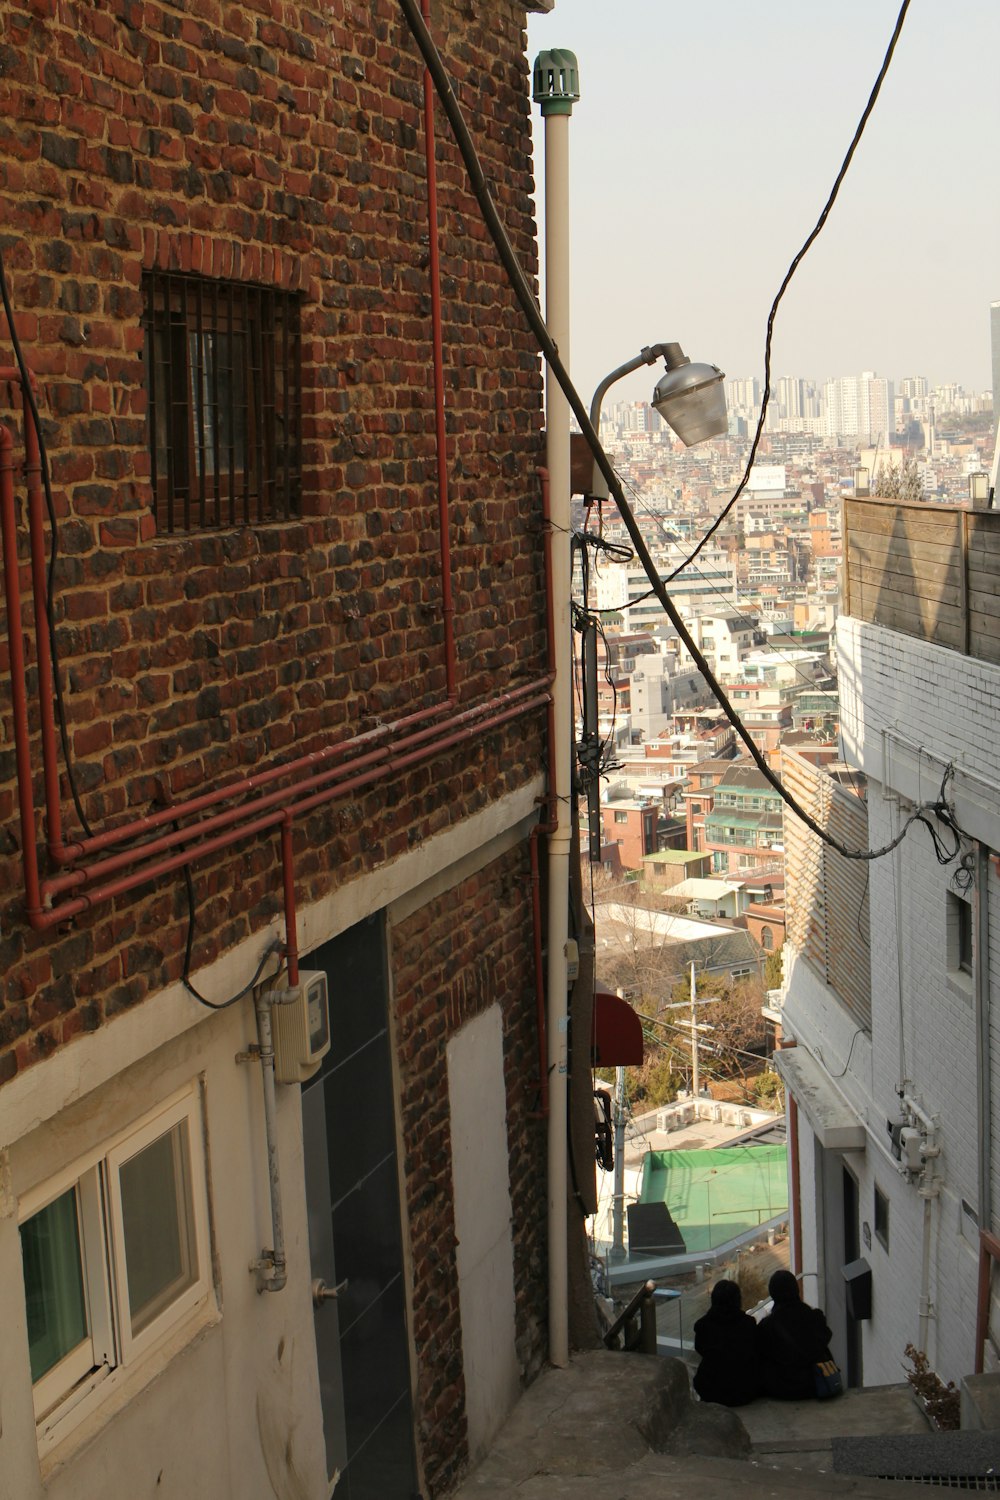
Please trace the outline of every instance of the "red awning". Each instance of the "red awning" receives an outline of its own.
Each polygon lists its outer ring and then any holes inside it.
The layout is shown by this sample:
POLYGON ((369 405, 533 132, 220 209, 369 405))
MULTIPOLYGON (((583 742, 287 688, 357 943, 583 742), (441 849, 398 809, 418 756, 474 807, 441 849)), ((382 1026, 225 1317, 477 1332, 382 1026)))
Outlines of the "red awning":
POLYGON ((613 993, 598 991, 595 996, 592 1061, 594 1066, 604 1067, 626 1065, 641 1065, 643 1058, 643 1035, 640 1017, 625 1000, 613 993))

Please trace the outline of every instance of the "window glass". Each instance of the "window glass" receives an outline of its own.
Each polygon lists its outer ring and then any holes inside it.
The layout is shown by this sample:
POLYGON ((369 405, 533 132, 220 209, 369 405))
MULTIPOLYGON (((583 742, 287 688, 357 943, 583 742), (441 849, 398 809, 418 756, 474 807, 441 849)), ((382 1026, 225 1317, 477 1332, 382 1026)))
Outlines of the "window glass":
POLYGON ((876 1237, 885 1249, 889 1249, 889 1200, 876 1184, 874 1191, 874 1216, 876 1237))
POLYGON ((87 1338, 88 1328, 76 1188, 71 1188, 20 1226, 32 1383, 36 1382, 87 1338))
POLYGON ((186 1120, 182 1121, 120 1166, 120 1185, 129 1306, 133 1337, 149 1325, 153 1319, 197 1279, 198 1272, 191 1199, 186 1120))

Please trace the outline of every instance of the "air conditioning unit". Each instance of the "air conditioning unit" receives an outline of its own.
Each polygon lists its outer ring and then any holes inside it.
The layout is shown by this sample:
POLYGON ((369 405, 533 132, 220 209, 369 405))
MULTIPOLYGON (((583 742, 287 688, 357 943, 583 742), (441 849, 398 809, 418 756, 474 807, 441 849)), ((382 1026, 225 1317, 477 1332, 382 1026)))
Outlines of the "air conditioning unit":
POLYGON ((331 1044, 327 975, 322 971, 300 971, 299 982, 292 999, 273 1005, 271 1009, 275 1059, 275 1081, 288 1084, 305 1082, 316 1073, 331 1044))

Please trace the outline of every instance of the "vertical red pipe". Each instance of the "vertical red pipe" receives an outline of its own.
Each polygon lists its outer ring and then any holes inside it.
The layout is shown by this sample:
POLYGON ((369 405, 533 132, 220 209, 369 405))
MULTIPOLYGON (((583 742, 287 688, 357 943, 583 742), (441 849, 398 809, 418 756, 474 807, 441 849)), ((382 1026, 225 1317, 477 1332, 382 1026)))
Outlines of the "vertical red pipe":
MULTIPOLYGON (((791 1194, 791 1238, 790 1251, 791 1271, 797 1276, 801 1276, 803 1267, 799 1149, 798 1130, 798 1110, 796 1100, 786 1085, 786 1107, 789 1156, 789 1170, 791 1194)), ((783 1040, 778 1043, 780 1049, 795 1047, 795 1040, 783 1040)))
POLYGON ((64 863, 66 856, 63 842, 54 710, 54 689, 50 638, 44 540, 44 524, 40 445, 27 389, 22 382, 22 396, 29 528, 38 676, 38 693, 41 729, 47 841, 50 855, 56 862, 64 863))
MULTIPOLYGON (((429 69, 424 69, 424 113, 429 235, 429 275, 430 279, 436 431, 439 524, 447 694, 449 698, 455 698, 457 673, 454 628, 454 608, 451 573, 450 528, 445 407, 443 339, 438 228, 438 211, 434 119, 434 88, 429 69)), ((430 0, 422 0, 423 19, 430 26, 430 0)))
MULTIPOLYGON (((554 758, 556 753, 554 705, 551 696, 547 708, 547 748, 548 756, 546 814, 532 829, 529 842, 532 891, 533 935, 540 1087, 540 1113, 545 1118, 548 1114, 548 1060, 542 925, 540 865, 538 847, 539 838, 555 831, 556 824, 552 798, 555 785, 554 758)), ((544 531, 544 554, 547 642, 547 663, 550 676, 554 673, 555 656, 550 517, 549 475, 547 469, 541 467, 538 471, 541 482, 544 531)))
POLYGON ((280 831, 285 917, 285 955, 288 971, 289 986, 294 988, 299 982, 299 960, 297 934, 297 916, 294 877, 292 818, 287 812, 282 821, 280 831))
POLYGON ((2 542, 4 579, 6 598, 18 798, 27 911, 30 918, 41 912, 32 784, 18 565, 11 434, 6 427, 0 427, 0 538, 2 542))

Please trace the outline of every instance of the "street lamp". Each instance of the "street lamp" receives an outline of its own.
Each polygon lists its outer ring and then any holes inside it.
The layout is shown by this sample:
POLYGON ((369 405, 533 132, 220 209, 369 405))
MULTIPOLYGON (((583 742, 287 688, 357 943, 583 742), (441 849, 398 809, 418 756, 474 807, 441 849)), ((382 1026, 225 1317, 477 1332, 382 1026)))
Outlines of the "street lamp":
MULTIPOLYGON (((728 425, 722 372, 714 365, 690 362, 678 343, 670 342, 644 347, 639 354, 614 370, 598 385, 592 400, 590 414, 591 425, 598 430, 603 399, 611 384, 645 364, 653 364, 662 356, 666 368, 655 388, 651 404, 686 446, 727 434, 728 425)), ((609 491, 606 480, 595 462, 592 483, 592 493, 595 498, 608 498, 609 491)))

